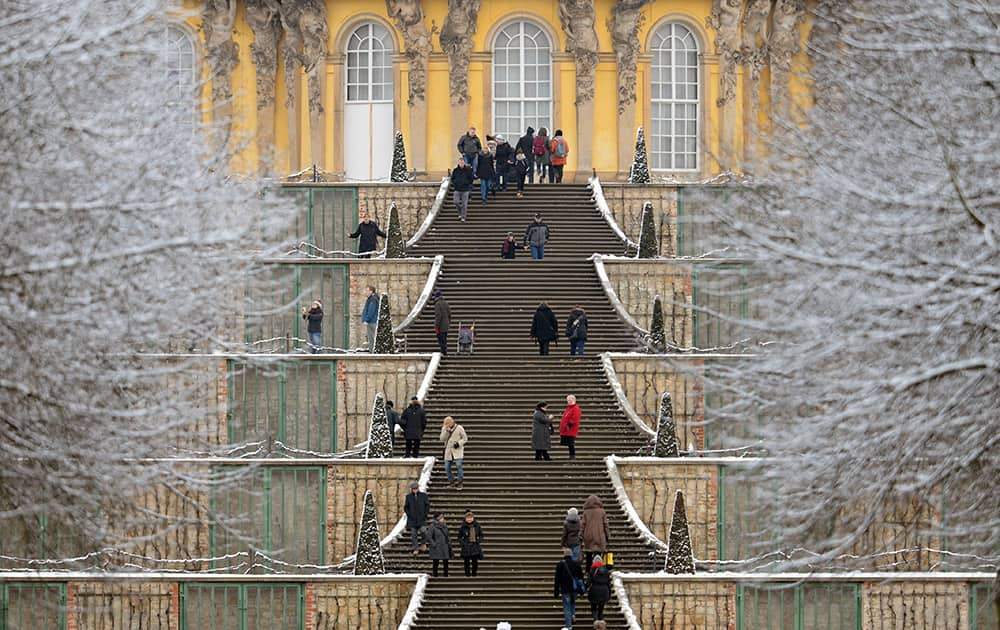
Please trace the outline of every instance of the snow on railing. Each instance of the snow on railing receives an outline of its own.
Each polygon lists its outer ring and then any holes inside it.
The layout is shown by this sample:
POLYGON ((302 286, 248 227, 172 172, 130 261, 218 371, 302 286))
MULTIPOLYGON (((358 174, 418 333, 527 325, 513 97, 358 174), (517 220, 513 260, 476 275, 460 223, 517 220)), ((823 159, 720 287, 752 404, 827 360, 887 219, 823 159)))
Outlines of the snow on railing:
MULTIPOLYGON (((424 465, 421 473, 417 481, 421 492, 426 492, 430 478, 436 459, 434 456, 428 456, 424 458, 424 465)), ((407 518, 404 514, 388 535, 382 538, 380 542, 380 547, 384 548, 391 543, 402 534, 405 529, 407 518)), ((357 554, 352 554, 339 563, 333 566, 335 568, 346 568, 353 564, 357 554)))
POLYGON ((901 572, 887 571, 877 572, 865 571, 825 572, 706 572, 691 574, 672 574, 664 571, 650 573, 632 572, 615 572, 614 575, 621 581, 647 581, 654 580, 664 582, 729 582, 744 583, 763 582, 767 583, 782 582, 891 582, 896 583, 912 581, 919 582, 983 582, 994 581, 996 572, 955 572, 945 571, 901 572))
POLYGON ((667 551, 667 545, 651 532, 642 520, 630 499, 624 487, 617 465, 618 456, 606 456, 605 461, 610 480, 614 488, 619 503, 625 511, 628 519, 639 532, 646 542, 655 547, 660 552, 667 551))
POLYGON ((629 630, 643 630, 641 625, 633 610, 625 587, 618 571, 612 572, 612 583, 618 599, 621 610, 628 626, 629 630))
POLYGON ((416 396, 419 401, 424 401, 431 387, 442 358, 441 352, 434 352, 431 356, 431 360, 426 371, 423 379, 418 389, 416 396))
POLYGON ((417 579, 416 585, 408 607, 400 624, 396 630, 409 630, 416 621, 418 612, 422 605, 428 581, 427 574, 421 574, 417 579))
POLYGON ((638 332, 647 335, 648 331, 640 326, 638 323, 627 310, 617 295, 609 280, 604 264, 604 257, 599 254, 593 254, 590 259, 593 263, 600 282, 605 293, 615 310, 621 319, 638 332))
POLYGON ((618 378, 612 360, 611 353, 606 353, 601 354, 602 365, 606 376, 619 404, 627 418, 642 432, 650 437, 655 437, 657 431, 649 427, 639 416, 630 403, 618 378))
POLYGON ((444 202, 450 183, 450 177, 445 176, 442 181, 431 208, 418 230, 406 243, 407 248, 414 246, 424 235, 430 228, 444 202))
POLYGON ((628 248, 638 248, 638 243, 628 238, 616 221, 604 195, 602 186, 598 177, 595 176, 588 179, 588 186, 592 191, 595 202, 602 216, 619 238, 627 244, 628 248))
POLYGON ((432 266, 427 279, 419 297, 409 313, 400 324, 393 328, 393 333, 399 333, 411 324, 418 316, 427 303, 430 297, 444 261, 443 255, 436 255, 433 260, 432 266))

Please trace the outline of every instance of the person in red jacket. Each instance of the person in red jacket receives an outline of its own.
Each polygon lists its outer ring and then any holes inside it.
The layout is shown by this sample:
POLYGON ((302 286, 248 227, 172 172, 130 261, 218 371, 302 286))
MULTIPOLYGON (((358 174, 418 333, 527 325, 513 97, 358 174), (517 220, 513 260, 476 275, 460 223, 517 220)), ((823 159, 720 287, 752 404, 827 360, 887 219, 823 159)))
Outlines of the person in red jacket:
POLYGON ((568 447, 570 460, 575 459, 575 444, 579 431, 582 414, 581 408, 577 404, 576 398, 573 394, 566 397, 567 406, 563 413, 560 425, 560 444, 568 447))

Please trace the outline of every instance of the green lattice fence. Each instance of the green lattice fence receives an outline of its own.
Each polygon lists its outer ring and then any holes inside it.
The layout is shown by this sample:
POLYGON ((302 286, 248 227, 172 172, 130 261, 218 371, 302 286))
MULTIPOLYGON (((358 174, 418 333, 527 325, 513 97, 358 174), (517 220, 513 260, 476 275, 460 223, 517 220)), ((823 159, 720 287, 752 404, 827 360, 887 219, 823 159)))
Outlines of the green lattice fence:
POLYGON ((780 583, 755 585, 743 584, 737 586, 737 630, 861 630, 861 588, 859 583, 816 583, 780 583))
MULTIPOLYGON (((324 467, 304 466, 284 467, 263 467, 253 471, 245 477, 214 492, 211 497, 211 507, 214 517, 209 533, 210 555, 215 558, 252 549, 259 550, 276 561, 290 565, 325 565, 326 517, 326 471, 324 467)), ((225 561, 214 561, 213 567, 225 566, 225 561)))
POLYGON ((750 336, 747 320, 750 315, 750 287, 748 266, 744 264, 694 264, 692 271, 693 333, 693 344, 695 348, 741 352, 743 344, 750 336))
MULTIPOLYGON (((319 187, 295 186, 279 188, 279 194, 289 199, 297 208, 295 220, 287 239, 290 243, 297 244, 303 242, 308 243, 325 252, 357 252, 358 241, 347 237, 355 228, 358 218, 358 189, 353 187, 319 187)), ((341 253, 332 253, 333 257, 348 255, 341 253)), ((320 252, 312 251, 316 256, 320 252)), ((310 253, 308 247, 305 252, 310 253)))
POLYGON ((1000 620, 997 616, 997 611, 991 596, 992 586, 988 583, 971 583, 969 588, 970 596, 969 616, 970 620, 970 630, 995 630, 1000 627, 1000 620))
POLYGON ((304 630, 304 587, 300 584, 220 584, 188 583, 181 586, 181 630, 304 630))
MULTIPOLYGON (((0 555, 11 558, 34 559, 72 558, 81 556, 95 548, 95 544, 84 535, 85 525, 50 516, 44 514, 10 518, 3 521, 3 534, 0 538, 0 555)), ((24 563, 16 561, 4 561, 3 565, 17 567, 24 563)))
POLYGON ((66 590, 64 584, 42 583, 14 583, 0 584, 0 630, 62 630, 66 628, 66 590))
POLYGON ((256 366, 229 360, 228 365, 228 384, 227 427, 229 444, 238 444, 265 441, 272 439, 280 441, 288 447, 320 454, 337 453, 337 363, 333 361, 314 361, 256 366))

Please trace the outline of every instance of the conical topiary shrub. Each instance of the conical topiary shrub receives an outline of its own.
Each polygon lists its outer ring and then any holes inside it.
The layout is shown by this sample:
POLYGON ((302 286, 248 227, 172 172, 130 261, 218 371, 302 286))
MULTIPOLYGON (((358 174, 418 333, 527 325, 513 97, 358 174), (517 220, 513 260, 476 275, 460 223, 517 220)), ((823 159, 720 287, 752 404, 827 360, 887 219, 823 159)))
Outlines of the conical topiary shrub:
POLYGON ((394 138, 393 157, 390 178, 390 182, 404 182, 409 181, 403 136, 402 132, 397 130, 394 138))
POLYGON ((650 175, 648 165, 648 160, 643 128, 640 126, 637 131, 634 156, 629 175, 629 183, 636 184, 646 184, 650 182, 650 175))
POLYGON ((370 489, 365 494, 356 550, 354 569, 354 575, 380 575, 385 573, 384 558, 380 543, 381 542, 374 502, 370 489))
POLYGON ((662 300, 658 294, 654 299, 652 318, 648 338, 648 346, 652 351, 661 353, 666 351, 666 337, 663 313, 662 300))
POLYGON ((695 567, 690 535, 686 514, 683 490, 676 490, 666 553, 665 572, 673 574, 695 574, 695 567))
POLYGON ((395 353, 395 343, 388 296, 384 292, 379 299, 379 305, 375 344, 375 353, 382 354, 390 354, 395 353))
POLYGON ((656 258, 659 254, 659 245, 655 227, 654 212, 653 205, 649 202, 644 203, 641 219, 641 225, 640 238, 636 258, 656 258))
POLYGON ((365 458, 386 458, 392 455, 392 441, 389 426, 388 428, 385 406, 385 396, 379 392, 375 397, 372 410, 368 444, 365 453, 365 458))
POLYGON ((676 432, 676 425, 674 419, 671 396, 669 392, 664 392, 661 397, 654 454, 655 457, 679 457, 679 447, 676 432))
POLYGON ((404 258, 406 256, 405 247, 405 243, 403 238, 397 209, 394 202, 390 205, 387 232, 385 258, 390 259, 404 258))

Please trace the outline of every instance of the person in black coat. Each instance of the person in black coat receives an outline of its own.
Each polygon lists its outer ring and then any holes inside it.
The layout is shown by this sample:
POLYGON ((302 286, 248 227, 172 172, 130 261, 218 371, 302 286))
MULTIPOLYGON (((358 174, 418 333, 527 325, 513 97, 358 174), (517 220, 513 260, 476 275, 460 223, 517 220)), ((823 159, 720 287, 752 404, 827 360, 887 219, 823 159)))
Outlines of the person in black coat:
POLYGON ((482 529, 471 510, 467 510, 464 521, 459 529, 458 536, 461 547, 461 553, 466 577, 475 577, 478 573, 478 563, 483 557, 482 547, 483 535, 482 529))
POLYGON ((602 620, 605 605, 609 602, 611 594, 611 581, 609 568, 603 564, 600 556, 596 556, 589 571, 588 578, 589 585, 588 590, 588 597, 591 608, 591 615, 594 620, 602 620))
POLYGON ((427 419, 426 414, 419 401, 416 397, 412 397, 409 405, 404 411, 401 416, 401 422, 404 428, 405 446, 405 452, 404 457, 419 457, 420 443, 427 424, 427 419))
POLYGON ((501 134, 496 137, 495 167, 497 174, 497 179, 496 188, 502 191, 506 191, 508 178, 513 167, 515 153, 513 148, 506 141, 501 134))
POLYGON ((583 573, 579 563, 572 559, 569 549, 564 549, 564 557, 556 566, 554 577, 554 596, 562 599, 565 628, 572 628, 575 614, 575 605, 577 593, 574 582, 575 579, 583 580, 583 573))
POLYGON ((554 314, 549 306, 543 302, 539 305, 534 314, 532 322, 530 336, 538 343, 540 355, 547 355, 549 351, 549 343, 558 339, 558 323, 554 314))
POLYGON ((578 355, 583 357, 585 343, 587 339, 588 327, 588 322, 586 314, 582 306, 576 305, 569 315, 566 325, 565 333, 570 343, 570 352, 571 356, 578 355))
POLYGON ((427 527, 427 519, 430 512, 430 503, 428 495, 420 490, 418 482, 412 482, 410 486, 410 491, 407 495, 404 504, 404 513, 407 518, 406 527, 411 531, 411 550, 414 555, 418 554, 422 542, 421 537, 422 531, 427 527))
POLYGON ((460 220, 464 222, 467 216, 468 202, 474 178, 473 170, 463 159, 459 159, 458 163, 451 175, 451 183, 453 187, 453 198, 460 220))
POLYGON ((369 216, 365 214, 354 232, 348 236, 353 239, 360 237, 358 252, 360 258, 370 258, 372 253, 377 252, 377 237, 386 238, 386 234, 381 231, 377 223, 372 222, 369 216))
POLYGON ((516 149, 520 149, 529 161, 529 167, 526 173, 527 182, 534 183, 533 153, 534 141, 534 127, 528 126, 525 135, 520 138, 516 145, 516 149))
POLYGON ((484 149, 480 154, 476 171, 476 175, 480 178, 481 196, 482 202, 486 203, 488 194, 495 178, 496 174, 493 155, 484 149))

